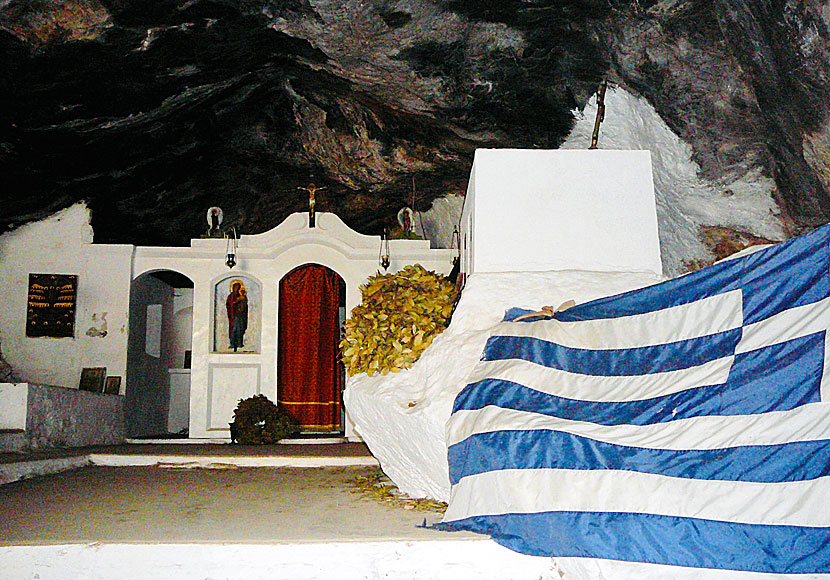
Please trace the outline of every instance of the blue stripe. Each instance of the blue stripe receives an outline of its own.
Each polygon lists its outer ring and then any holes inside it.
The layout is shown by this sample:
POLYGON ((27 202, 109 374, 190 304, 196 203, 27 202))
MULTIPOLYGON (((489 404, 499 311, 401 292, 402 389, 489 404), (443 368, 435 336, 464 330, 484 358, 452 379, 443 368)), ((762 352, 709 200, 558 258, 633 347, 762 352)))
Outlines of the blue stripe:
POLYGON ((486 379, 466 386, 457 397, 452 411, 480 409, 490 405, 507 409, 512 409, 604 425, 615 425, 624 424, 645 425, 702 415, 718 414, 719 397, 724 385, 702 387, 653 399, 618 402, 599 402, 570 399, 549 394, 506 380, 486 379))
POLYGON ((631 424, 644 425, 706 415, 739 415, 791 410, 805 404, 819 402, 824 355, 824 331, 818 333, 736 356, 726 384, 697 387, 668 395, 642 400, 603 402, 575 400, 545 393, 508 380, 486 379, 466 386, 456 397, 453 411, 480 409, 488 405, 607 425, 631 424))
POLYGON ((765 319, 786 309, 813 303, 827 297, 830 290, 830 244, 828 240, 829 227, 825 226, 808 234, 744 257, 746 269, 742 282, 744 299, 743 313, 744 323, 748 324, 765 319))
POLYGON ((463 441, 449 447, 450 482, 454 485, 463 478, 485 472, 509 469, 552 469, 633 471, 689 479, 773 483, 810 480, 830 474, 830 441, 824 440, 700 450, 673 450, 623 446, 565 432, 549 430, 506 430, 472 435, 463 441))
POLYGON ((739 328, 720 333, 666 344, 626 349, 591 350, 571 348, 532 337, 492 336, 486 344, 482 360, 518 359, 573 373, 600 376, 629 376, 665 372, 697 366, 715 359, 732 355, 743 330, 739 328))
POLYGON ((436 528, 446 530, 468 530, 491 535, 500 544, 524 554, 551 557, 588 557, 679 566, 785 574, 817 574, 830 572, 830 528, 820 528, 730 523, 719 521, 647 514, 580 512, 548 512, 542 513, 471 517, 457 522, 437 524, 436 528))
POLYGON ((718 294, 737 289, 743 292, 743 312, 745 325, 758 321, 789 308, 813 303, 830 295, 830 226, 823 226, 810 233, 759 251, 744 257, 723 262, 659 284, 578 305, 554 316, 558 320, 573 321, 614 318, 658 310, 689 303, 718 294))
POLYGON ((805 404, 820 401, 821 380, 823 375, 826 330, 807 336, 737 355, 732 366, 721 401, 721 414, 730 415, 789 410, 805 404))

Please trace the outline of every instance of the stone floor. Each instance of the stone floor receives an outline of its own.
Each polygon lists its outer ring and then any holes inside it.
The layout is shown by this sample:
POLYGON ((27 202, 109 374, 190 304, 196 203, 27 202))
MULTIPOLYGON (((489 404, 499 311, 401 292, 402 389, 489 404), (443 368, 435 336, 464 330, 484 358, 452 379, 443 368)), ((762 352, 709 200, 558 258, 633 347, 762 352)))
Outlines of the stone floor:
POLYGON ((522 556, 501 547, 485 536, 468 533, 448 533, 429 528, 442 517, 436 509, 422 511, 400 502, 387 502, 366 492, 365 478, 379 476, 378 464, 363 444, 346 443, 334 445, 285 445, 252 447, 233 445, 131 445, 54 451, 31 454, 4 454, 0 459, 0 474, 18 479, 0 486, 0 580, 231 580, 311 580, 337 578, 341 580, 424 580, 450 578, 457 580, 534 580, 552 578, 549 559, 522 556))
POLYGON ((440 519, 440 512, 422 513, 398 508, 373 499, 360 498, 356 481, 378 469, 373 467, 267 468, 231 467, 210 469, 171 467, 107 467, 91 466, 47 476, 18 481, 0 487, 0 545, 27 545, 106 542, 156 542, 162 537, 165 543, 218 542, 255 543, 436 539, 447 534, 424 528, 440 519))

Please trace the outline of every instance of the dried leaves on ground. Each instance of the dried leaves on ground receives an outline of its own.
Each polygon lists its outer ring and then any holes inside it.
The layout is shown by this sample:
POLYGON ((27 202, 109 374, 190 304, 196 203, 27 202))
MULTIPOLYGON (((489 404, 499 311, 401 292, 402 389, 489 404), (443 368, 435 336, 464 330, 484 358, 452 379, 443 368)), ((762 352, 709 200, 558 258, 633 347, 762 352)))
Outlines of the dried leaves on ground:
POLYGON ((421 498, 412 498, 402 493, 388 477, 377 467, 365 475, 357 476, 347 481, 353 486, 351 492, 358 495, 362 498, 385 503, 395 507, 422 512, 444 513, 447 507, 446 503, 434 500, 421 498))

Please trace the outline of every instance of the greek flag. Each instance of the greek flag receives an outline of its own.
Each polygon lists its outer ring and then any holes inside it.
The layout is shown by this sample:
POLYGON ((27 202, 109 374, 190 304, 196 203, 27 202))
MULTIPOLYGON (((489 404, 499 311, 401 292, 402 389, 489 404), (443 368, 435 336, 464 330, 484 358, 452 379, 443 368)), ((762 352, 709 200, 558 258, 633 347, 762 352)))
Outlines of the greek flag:
POLYGON ((447 427, 451 498, 442 527, 487 533, 506 547, 531 555, 591 558, 771 574, 830 574, 830 383, 827 333, 830 322, 830 225, 800 237, 654 286, 586 303, 535 321, 504 321, 490 338, 468 384, 458 396, 447 427))

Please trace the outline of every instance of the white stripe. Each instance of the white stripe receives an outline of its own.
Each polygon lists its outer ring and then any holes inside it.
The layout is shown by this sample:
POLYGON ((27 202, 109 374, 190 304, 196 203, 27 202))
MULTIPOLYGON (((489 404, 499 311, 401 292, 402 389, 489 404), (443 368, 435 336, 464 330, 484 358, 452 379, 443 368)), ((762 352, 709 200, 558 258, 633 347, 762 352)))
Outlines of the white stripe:
POLYGON ((830 341, 827 336, 825 336, 824 345, 824 359, 823 372, 820 384, 820 398, 822 402, 830 402, 830 341))
POLYGON ((710 335, 742 327, 742 290, 734 290, 689 303, 652 312, 610 319, 567 322, 548 320, 533 322, 502 323, 493 334, 497 336, 534 337, 572 348, 599 350, 633 348, 658 345, 710 335))
POLYGON ((483 361, 477 364, 467 382, 472 383, 487 379, 506 380, 523 385, 537 391, 564 398, 600 402, 618 402, 644 400, 676 393, 701 386, 722 384, 726 382, 734 360, 731 355, 693 367, 660 373, 624 376, 599 376, 578 374, 544 366, 518 359, 483 361))
POLYGON ((687 479, 627 471, 542 469, 514 470, 489 471, 464 478, 453 487, 450 503, 443 521, 450 521, 474 516, 557 511, 642 513, 756 524, 830 527, 830 478, 825 477, 813 480, 770 484, 764 483, 687 479))
POLYGON ((728 416, 703 416, 648 425, 615 425, 609 426, 570 420, 533 413, 489 406, 476 411, 464 410, 454 412, 447 424, 448 445, 456 444, 475 434, 509 430, 555 430, 614 444, 633 447, 680 450, 687 449, 714 449, 753 445, 773 445, 791 442, 830 439, 830 403, 811 403, 792 410, 752 415, 728 416))
POLYGON ((785 574, 717 569, 696 568, 637 562, 632 562, 594 558, 562 557, 553 557, 553 561, 562 572, 561 577, 570 580, 597 580, 602 579, 625 580, 643 580, 648 579, 671 580, 830 580, 830 574, 785 574))
POLYGON ((742 338, 736 348, 735 355, 810 335, 830 328, 830 298, 826 298, 814 303, 796 307, 783 311, 764 320, 747 325, 743 329, 742 338))

